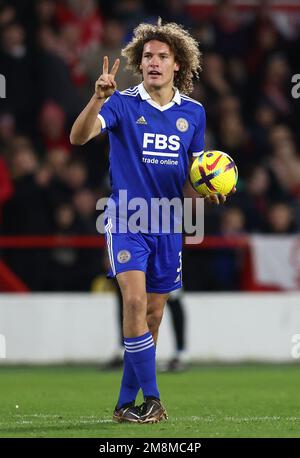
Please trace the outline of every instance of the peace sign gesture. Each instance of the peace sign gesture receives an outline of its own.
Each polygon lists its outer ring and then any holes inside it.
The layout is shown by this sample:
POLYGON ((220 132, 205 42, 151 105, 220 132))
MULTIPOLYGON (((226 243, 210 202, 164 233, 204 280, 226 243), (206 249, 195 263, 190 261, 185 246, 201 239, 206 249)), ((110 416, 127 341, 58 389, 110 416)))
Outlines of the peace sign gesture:
POLYGON ((103 61, 103 72, 98 79, 95 84, 95 93, 98 99, 105 99, 112 95, 115 91, 117 86, 115 80, 115 76, 117 72, 120 63, 120 59, 116 59, 109 74, 109 60, 107 56, 104 56, 103 61))

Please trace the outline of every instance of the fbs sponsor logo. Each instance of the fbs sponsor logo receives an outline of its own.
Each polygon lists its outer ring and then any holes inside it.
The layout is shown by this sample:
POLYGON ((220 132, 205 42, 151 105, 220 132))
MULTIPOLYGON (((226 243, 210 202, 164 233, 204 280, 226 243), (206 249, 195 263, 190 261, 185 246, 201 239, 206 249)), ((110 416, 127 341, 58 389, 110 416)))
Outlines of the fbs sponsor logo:
POLYGON ((141 116, 141 117, 137 119, 136 124, 148 125, 147 124, 147 122, 145 118, 143 117, 145 116, 141 116))

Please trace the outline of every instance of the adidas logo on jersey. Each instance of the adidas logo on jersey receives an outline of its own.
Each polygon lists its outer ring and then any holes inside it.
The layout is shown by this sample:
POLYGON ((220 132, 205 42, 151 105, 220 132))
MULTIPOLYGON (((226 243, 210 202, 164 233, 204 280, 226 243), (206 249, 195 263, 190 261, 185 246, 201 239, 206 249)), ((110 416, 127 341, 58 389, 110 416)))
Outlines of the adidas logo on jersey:
POLYGON ((136 124, 140 124, 147 125, 147 121, 145 120, 144 116, 141 116, 141 117, 137 119, 136 124))

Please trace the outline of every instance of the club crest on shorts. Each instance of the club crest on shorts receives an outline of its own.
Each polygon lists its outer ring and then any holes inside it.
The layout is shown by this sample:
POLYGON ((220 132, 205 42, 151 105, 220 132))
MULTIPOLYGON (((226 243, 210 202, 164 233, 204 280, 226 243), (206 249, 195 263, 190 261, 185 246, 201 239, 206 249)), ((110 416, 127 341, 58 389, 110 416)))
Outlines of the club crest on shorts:
POLYGON ((178 118, 176 122, 176 126, 179 131, 182 132, 186 132, 188 130, 189 126, 189 125, 188 121, 184 118, 178 118))
POLYGON ((131 253, 127 250, 120 250, 117 255, 117 259, 119 263, 124 263, 128 262, 131 258, 131 253))

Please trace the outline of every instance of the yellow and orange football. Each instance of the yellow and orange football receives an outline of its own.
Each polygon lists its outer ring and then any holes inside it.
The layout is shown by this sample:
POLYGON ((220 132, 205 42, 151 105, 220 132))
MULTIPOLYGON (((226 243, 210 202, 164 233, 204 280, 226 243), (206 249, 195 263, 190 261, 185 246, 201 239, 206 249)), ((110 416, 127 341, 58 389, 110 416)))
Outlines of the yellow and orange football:
POLYGON ((195 159, 191 167, 190 174, 190 181, 195 190, 203 197, 212 194, 217 193, 225 195, 229 194, 236 185, 238 177, 238 171, 235 163, 229 155, 220 151, 214 150, 212 151, 207 151, 203 153, 195 159))

